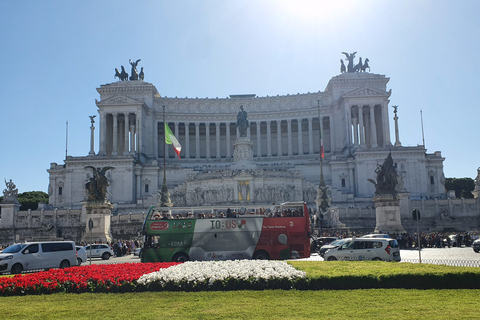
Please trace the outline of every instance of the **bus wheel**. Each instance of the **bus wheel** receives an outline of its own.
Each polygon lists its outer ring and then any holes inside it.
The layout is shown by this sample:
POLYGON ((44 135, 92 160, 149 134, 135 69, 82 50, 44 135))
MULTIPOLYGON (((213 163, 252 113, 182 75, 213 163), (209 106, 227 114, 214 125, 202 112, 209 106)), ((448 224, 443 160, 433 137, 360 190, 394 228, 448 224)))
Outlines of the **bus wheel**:
POLYGON ((182 252, 179 252, 174 255, 172 259, 172 262, 182 262, 189 261, 189 258, 187 254, 182 252))
POLYGON ((255 252, 252 258, 252 259, 259 260, 269 260, 269 256, 267 252, 263 250, 258 250, 260 251, 255 252))

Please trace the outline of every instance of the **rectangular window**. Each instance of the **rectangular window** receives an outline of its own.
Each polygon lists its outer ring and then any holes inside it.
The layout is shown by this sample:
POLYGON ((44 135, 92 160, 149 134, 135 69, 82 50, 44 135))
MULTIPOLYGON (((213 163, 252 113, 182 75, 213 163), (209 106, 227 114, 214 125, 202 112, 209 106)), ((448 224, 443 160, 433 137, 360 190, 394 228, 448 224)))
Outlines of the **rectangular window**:
POLYGON ((436 184, 434 182, 434 177, 432 176, 430 176, 430 184, 432 185, 436 184))
POLYGON ((342 178, 341 183, 343 188, 346 187, 346 182, 344 178, 342 178))
POLYGON ((63 191, 63 187, 59 187, 58 190, 58 195, 62 195, 63 191))
POLYGON ((145 184, 145 193, 148 193, 149 191, 149 184, 145 184))

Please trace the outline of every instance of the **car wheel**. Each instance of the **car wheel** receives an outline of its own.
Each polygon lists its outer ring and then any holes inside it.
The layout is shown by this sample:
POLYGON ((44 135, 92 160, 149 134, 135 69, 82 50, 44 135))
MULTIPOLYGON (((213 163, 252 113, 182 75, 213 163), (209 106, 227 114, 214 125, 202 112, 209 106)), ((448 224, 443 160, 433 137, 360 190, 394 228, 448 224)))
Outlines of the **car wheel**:
POLYGON ((269 256, 267 252, 263 250, 258 250, 260 251, 255 252, 252 258, 252 259, 257 260, 269 260, 270 257, 269 256))
POLYGON ((106 252, 104 252, 101 257, 103 260, 108 260, 110 257, 111 256, 110 253, 106 252))
POLYGON ((60 263, 60 267, 61 269, 68 268, 71 266, 69 261, 68 260, 64 260, 60 263))
POLYGON ((327 261, 336 261, 337 259, 337 258, 333 256, 329 256, 327 259, 327 261))
POLYGON ((82 262, 82 259, 77 257, 77 264, 80 266, 82 262))
POLYGON ((373 261, 382 261, 382 259, 378 257, 376 257, 371 260, 373 261))
POLYGON ((20 274, 23 270, 23 266, 19 263, 17 263, 13 265, 11 269, 11 273, 14 274, 20 274))
POLYGON ((187 254, 182 252, 178 253, 176 253, 172 258, 172 262, 182 262, 189 261, 189 258, 187 254))
POLYGON ((479 253, 480 251, 480 250, 474 249, 474 252, 479 253))

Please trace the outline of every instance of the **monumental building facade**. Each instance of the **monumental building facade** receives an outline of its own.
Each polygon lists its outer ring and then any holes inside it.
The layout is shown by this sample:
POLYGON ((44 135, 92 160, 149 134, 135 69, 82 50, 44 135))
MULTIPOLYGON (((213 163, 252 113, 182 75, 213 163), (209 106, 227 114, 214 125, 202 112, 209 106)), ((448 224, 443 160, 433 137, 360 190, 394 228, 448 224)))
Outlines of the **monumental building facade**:
POLYGON ((320 177, 320 155, 323 147, 322 168, 332 207, 343 208, 370 208, 376 187, 367 180, 374 178, 377 167, 391 153, 399 178, 397 190, 408 200, 433 199, 445 199, 443 164, 444 159, 439 151, 428 154, 425 145, 401 146, 398 127, 392 144, 391 129, 399 120, 395 112, 395 122, 389 100, 392 90, 387 88, 389 77, 368 72, 349 72, 333 77, 328 83, 324 91, 281 96, 232 95, 226 98, 173 98, 162 95, 153 84, 140 80, 114 82, 99 86, 98 117, 91 117, 91 148, 86 156, 68 156, 63 164, 52 163, 48 170, 50 204, 59 209, 78 209, 85 200, 85 184, 93 174, 86 167, 113 167, 107 172, 109 201, 114 205, 114 214, 143 212, 158 202, 165 171, 167 184, 174 207, 222 206, 239 207, 265 207, 278 202, 303 200, 314 209, 320 177), (237 115, 241 107, 248 115, 247 141, 252 146, 242 151, 234 146, 240 138, 236 123, 237 115), (165 146, 164 118, 182 147, 179 159, 170 145, 165 146), (94 145, 95 129, 99 137, 98 147, 94 145), (247 152, 252 153, 238 157, 234 152, 247 152))

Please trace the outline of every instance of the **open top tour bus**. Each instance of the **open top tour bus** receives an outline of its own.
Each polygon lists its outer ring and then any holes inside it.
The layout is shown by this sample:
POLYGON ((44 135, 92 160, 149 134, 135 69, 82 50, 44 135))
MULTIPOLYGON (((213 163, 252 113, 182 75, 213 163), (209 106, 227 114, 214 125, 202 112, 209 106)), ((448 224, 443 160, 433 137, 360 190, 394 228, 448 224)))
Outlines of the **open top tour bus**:
POLYGON ((185 218, 178 216, 176 220, 170 217, 168 208, 150 208, 145 220, 143 227, 144 242, 141 255, 141 262, 181 262, 191 260, 222 260, 245 259, 281 259, 304 258, 310 256, 310 226, 307 206, 305 202, 289 202, 273 206, 268 212, 264 210, 253 213, 233 214, 228 210, 226 216, 224 213, 216 214, 211 213, 204 217, 204 213, 190 214, 185 218))

